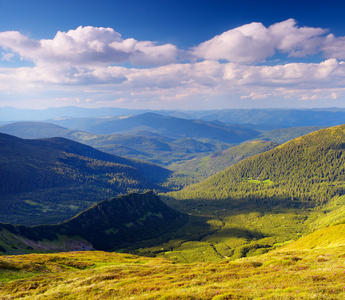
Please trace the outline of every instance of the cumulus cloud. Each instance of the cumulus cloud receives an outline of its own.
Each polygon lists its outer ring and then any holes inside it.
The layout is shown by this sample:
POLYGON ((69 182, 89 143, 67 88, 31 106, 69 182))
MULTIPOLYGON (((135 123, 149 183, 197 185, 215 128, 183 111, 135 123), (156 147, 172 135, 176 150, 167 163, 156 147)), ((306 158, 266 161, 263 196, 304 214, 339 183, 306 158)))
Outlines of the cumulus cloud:
POLYGON ((290 56, 304 56, 310 54, 314 54, 320 46, 323 40, 321 37, 328 31, 322 28, 302 27, 296 27, 296 21, 291 18, 286 21, 274 24, 267 28, 261 23, 254 22, 225 32, 195 47, 192 52, 196 57, 206 59, 218 60, 222 59, 239 63, 253 63, 262 61, 269 57, 273 56, 277 50, 285 53, 289 53, 290 56))
POLYGON ((326 38, 323 45, 322 50, 323 51, 325 56, 329 58, 344 59, 345 59, 345 37, 341 37, 337 38, 332 34, 329 34, 326 38))
POLYGON ((120 34, 111 28, 98 28, 89 26, 85 27, 81 27, 67 32, 58 32, 53 39, 32 40, 18 32, 13 31, 3 32, 0 33, 0 46, 17 53, 24 59, 34 61, 37 65, 42 64, 59 64, 88 66, 113 64, 117 64, 125 62, 130 62, 134 65, 159 65, 175 62, 178 49, 172 44, 158 45, 154 42, 146 41, 137 41, 134 39, 123 40, 120 34))
POLYGON ((254 99, 258 101, 272 97, 297 98, 304 100, 325 99, 340 99, 345 92, 345 46, 345 37, 336 37, 325 29, 309 27, 298 27, 295 20, 291 19, 266 27, 260 23, 251 23, 228 31, 191 49, 196 60, 182 62, 177 59, 179 51, 174 45, 168 44, 161 45, 151 41, 138 41, 133 38, 123 39, 120 34, 111 28, 82 27, 66 32, 58 32, 53 39, 34 40, 16 31, 0 32, 0 47, 4 49, 0 56, 0 61, 12 61, 18 57, 35 62, 33 67, 0 68, 0 91, 16 92, 18 88, 38 91, 51 89, 69 93, 73 90, 73 97, 60 97, 68 99, 76 98, 75 93, 87 95, 88 102, 97 101, 101 95, 122 103, 142 99, 150 99, 154 101, 186 101, 190 99, 212 99, 212 97, 238 95, 238 99, 254 99), (285 54, 292 62, 294 57, 303 57, 317 53, 325 57, 320 63, 279 63, 278 59, 275 65, 255 64, 274 56, 277 52, 285 54))

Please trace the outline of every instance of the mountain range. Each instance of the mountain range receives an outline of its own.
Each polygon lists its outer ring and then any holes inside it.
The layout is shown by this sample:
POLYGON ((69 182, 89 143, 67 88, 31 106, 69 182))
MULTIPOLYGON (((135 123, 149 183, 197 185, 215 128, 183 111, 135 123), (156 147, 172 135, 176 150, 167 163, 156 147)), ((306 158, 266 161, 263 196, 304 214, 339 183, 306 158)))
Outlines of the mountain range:
POLYGON ((222 142, 217 140, 203 139, 198 140, 193 138, 182 138, 174 139, 158 134, 147 132, 135 135, 133 134, 94 134, 78 130, 71 130, 54 124, 42 122, 14 122, 16 123, 7 124, 0 127, 0 132, 16 136, 21 138, 32 139, 43 138, 62 137, 76 141, 96 148, 102 151, 118 155, 149 161, 163 165, 171 164, 171 162, 190 159, 228 148, 231 144, 222 142))
POLYGON ((21 109, 10 107, 2 107, 0 113, 0 122, 29 121, 44 121, 56 119, 85 118, 102 118, 112 116, 121 116, 138 115, 146 113, 156 113, 162 115, 193 120, 198 119, 206 121, 219 121, 228 124, 243 124, 260 126, 266 130, 280 128, 308 126, 333 126, 343 124, 345 119, 345 110, 341 108, 307 109, 231 109, 200 111, 196 110, 192 111, 139 110, 114 108, 109 107, 99 108, 59 107, 41 110, 21 109))

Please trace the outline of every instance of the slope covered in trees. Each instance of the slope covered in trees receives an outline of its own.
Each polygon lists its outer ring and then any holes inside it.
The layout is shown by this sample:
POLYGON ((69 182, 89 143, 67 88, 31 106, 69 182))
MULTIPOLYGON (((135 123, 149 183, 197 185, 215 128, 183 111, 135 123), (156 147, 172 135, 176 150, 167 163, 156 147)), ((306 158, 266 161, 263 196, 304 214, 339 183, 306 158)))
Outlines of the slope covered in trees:
POLYGON ((122 248, 126 248, 132 243, 154 238, 171 231, 176 230, 183 225, 188 219, 187 215, 178 212, 169 207, 157 196, 152 192, 148 192, 141 194, 135 193, 117 197, 99 202, 67 221, 56 225, 41 225, 30 227, 19 225, 13 225, 0 223, 0 251, 10 254, 12 253, 58 251, 93 249, 111 251, 122 248))
POLYGON ((247 158, 264 152, 273 149, 279 145, 276 143, 267 141, 258 140, 254 141, 248 142, 227 149, 199 159, 196 158, 183 163, 176 163, 169 166, 169 168, 175 172, 178 177, 184 175, 191 181, 197 182, 206 179, 211 176, 224 170, 242 160, 247 158))
POLYGON ((286 142, 296 138, 310 133, 324 128, 325 127, 317 126, 307 126, 305 127, 297 127, 285 128, 275 129, 262 133, 258 138, 265 140, 273 141, 282 144, 286 142))
POLYGON ((345 175, 344 171, 345 163, 345 125, 342 125, 318 131, 293 140, 267 152, 242 161, 237 164, 201 183, 186 188, 180 192, 176 192, 173 196, 180 199, 254 199, 258 199, 270 201, 281 201, 286 202, 286 198, 292 201, 304 202, 312 205, 321 204, 335 195, 342 195, 345 190, 345 175))
POLYGON ((67 219, 96 202, 118 194, 143 191, 152 189, 161 191, 165 190, 159 185, 172 173, 168 170, 153 164, 121 157, 102 152, 85 145, 61 138, 33 140, 24 140, 8 135, 0 134, 0 220, 4 222, 34 224, 47 222, 51 223, 67 219))

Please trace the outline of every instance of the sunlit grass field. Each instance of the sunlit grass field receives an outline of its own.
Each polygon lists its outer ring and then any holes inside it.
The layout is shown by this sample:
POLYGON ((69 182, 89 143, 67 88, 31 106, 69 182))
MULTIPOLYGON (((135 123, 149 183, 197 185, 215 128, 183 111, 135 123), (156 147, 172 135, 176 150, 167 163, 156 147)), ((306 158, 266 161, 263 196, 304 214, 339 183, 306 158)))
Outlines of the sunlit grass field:
POLYGON ((128 254, 122 254, 99 252, 77 252, 54 254, 34 254, 18 256, 4 256, 0 258, 1 274, 0 299, 187 299, 345 299, 345 245, 321 249, 311 249, 295 250, 291 248, 292 243, 289 249, 282 248, 260 256, 245 258, 230 262, 225 260, 218 263, 193 263, 189 264, 175 263, 166 259, 140 257, 128 254))
POLYGON ((191 213, 190 221, 179 231, 172 233, 171 239, 154 246, 149 246, 150 241, 146 241, 146 247, 133 249, 139 256, 126 253, 112 253, 96 251, 43 254, 32 254, 0 257, 0 299, 172 299, 345 299, 345 249, 344 196, 335 198, 321 209, 308 209, 286 208, 279 206, 268 209, 254 205, 246 205, 244 210, 234 202, 218 201, 178 202, 180 210, 191 213))

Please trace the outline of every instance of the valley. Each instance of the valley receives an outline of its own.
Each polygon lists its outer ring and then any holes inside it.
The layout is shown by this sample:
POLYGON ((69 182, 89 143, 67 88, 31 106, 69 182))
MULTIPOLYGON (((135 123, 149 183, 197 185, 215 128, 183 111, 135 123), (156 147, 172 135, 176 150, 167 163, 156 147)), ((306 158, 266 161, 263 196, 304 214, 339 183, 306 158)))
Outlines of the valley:
POLYGON ((342 279, 345 244, 343 236, 345 217, 345 158, 344 153, 345 125, 324 128, 324 118, 317 124, 311 124, 311 119, 293 121, 304 126, 298 127, 279 126, 267 117, 271 124, 225 124, 225 114, 216 121, 206 121, 213 113, 203 119, 182 119, 182 113, 173 115, 147 112, 138 115, 119 117, 62 118, 56 121, 16 122, 0 125, 0 254, 1 299, 92 299, 263 299, 342 299, 345 295, 342 279))

